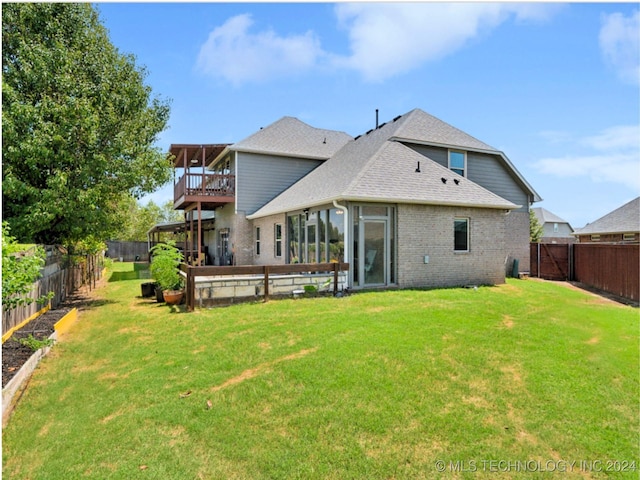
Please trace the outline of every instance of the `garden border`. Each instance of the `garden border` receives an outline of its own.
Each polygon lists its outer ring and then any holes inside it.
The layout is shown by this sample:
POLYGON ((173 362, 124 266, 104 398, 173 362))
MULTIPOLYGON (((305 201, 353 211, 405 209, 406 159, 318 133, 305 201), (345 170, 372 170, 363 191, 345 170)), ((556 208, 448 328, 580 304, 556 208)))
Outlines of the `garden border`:
MULTIPOLYGON (((48 354, 52 347, 48 346, 35 351, 15 375, 2 390, 2 427, 4 428, 8 422, 10 416, 25 390, 32 375, 40 361, 43 358, 48 354)), ((48 338, 55 342, 59 341, 59 337, 68 331, 71 326, 77 319, 77 308, 73 308, 58 321, 54 325, 54 331, 48 338)))

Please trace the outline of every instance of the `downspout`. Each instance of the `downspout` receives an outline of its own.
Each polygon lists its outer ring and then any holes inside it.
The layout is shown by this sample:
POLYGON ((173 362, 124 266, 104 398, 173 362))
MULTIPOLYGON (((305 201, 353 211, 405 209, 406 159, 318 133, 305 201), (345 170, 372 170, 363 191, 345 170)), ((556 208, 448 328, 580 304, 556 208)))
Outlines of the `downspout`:
MULTIPOLYGON (((335 199, 332 204, 337 208, 343 211, 344 217, 344 263, 350 263, 350 225, 348 213, 348 208, 339 204, 335 199)), ((353 271, 354 266, 352 264, 350 269, 349 267, 348 275, 347 288, 351 288, 353 271)))

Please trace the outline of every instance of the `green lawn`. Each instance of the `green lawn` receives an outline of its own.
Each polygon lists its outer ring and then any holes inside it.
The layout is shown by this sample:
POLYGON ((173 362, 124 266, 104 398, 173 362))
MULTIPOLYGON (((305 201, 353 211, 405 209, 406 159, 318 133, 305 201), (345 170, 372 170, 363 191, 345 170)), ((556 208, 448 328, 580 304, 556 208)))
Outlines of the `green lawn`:
POLYGON ((596 478, 639 478, 639 310, 604 302, 597 297, 560 285, 532 280, 511 280, 499 287, 363 293, 346 297, 270 301, 188 313, 139 297, 143 272, 134 273, 132 264, 114 264, 119 271, 101 291, 100 305, 83 313, 70 334, 42 362, 3 434, 3 476, 12 479, 201 479, 269 479, 596 478))

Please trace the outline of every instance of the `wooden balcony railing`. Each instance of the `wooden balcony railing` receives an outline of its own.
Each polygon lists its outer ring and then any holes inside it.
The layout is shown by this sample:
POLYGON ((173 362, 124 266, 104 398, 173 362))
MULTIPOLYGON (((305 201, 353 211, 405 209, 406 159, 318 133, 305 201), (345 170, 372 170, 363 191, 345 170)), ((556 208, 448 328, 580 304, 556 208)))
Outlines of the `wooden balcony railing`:
POLYGON ((235 175, 227 174, 187 173, 179 179, 174 188, 174 200, 176 203, 179 199, 193 196, 214 197, 231 197, 235 196, 235 175))

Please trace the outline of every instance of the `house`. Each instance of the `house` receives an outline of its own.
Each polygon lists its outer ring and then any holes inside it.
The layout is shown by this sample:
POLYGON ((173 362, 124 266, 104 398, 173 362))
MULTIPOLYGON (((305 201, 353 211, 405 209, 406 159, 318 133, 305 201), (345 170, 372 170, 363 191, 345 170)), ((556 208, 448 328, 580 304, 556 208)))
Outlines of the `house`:
POLYGON ((183 171, 175 186, 174 207, 185 211, 185 228, 188 232, 187 255, 192 262, 219 265, 263 265, 343 261, 350 264, 348 283, 349 288, 390 287, 421 287, 503 283, 515 260, 526 266, 529 262, 529 205, 541 199, 504 153, 417 108, 353 138, 346 133, 312 127, 292 117, 285 117, 235 144, 171 145, 175 168, 183 171), (215 222, 207 228, 199 222, 204 211, 215 211, 215 222))
POLYGON ((574 230, 568 222, 549 211, 541 207, 537 207, 532 209, 543 230, 542 236, 540 240, 541 243, 573 243, 577 240, 573 234, 574 230))
POLYGON ((582 228, 575 231, 574 235, 576 236, 579 243, 615 243, 619 244, 632 243, 640 243, 640 196, 607 214, 582 228))

